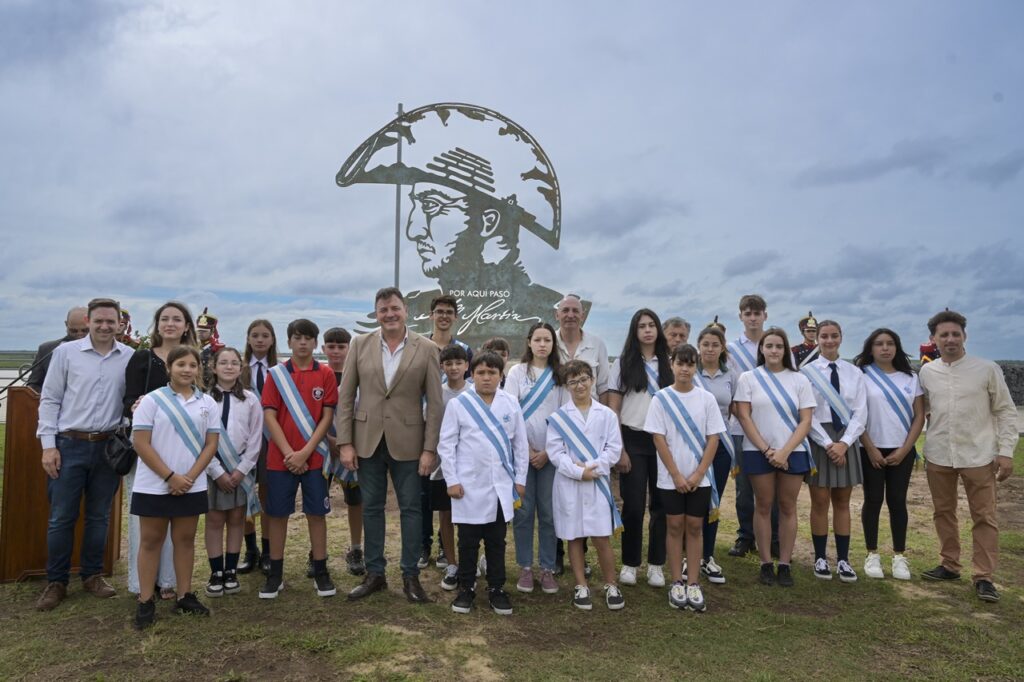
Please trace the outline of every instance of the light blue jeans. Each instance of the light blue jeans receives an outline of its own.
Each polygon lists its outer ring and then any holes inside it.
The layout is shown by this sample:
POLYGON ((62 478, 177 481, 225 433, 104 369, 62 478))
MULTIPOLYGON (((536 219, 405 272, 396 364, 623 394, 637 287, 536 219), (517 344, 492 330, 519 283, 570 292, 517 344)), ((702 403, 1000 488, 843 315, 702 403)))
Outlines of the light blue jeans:
POLYGON ((541 570, 554 570, 557 539, 554 533, 552 492, 555 473, 555 468, 549 461, 543 468, 539 469, 529 466, 525 493, 522 497, 522 506, 514 512, 513 524, 515 545, 516 563, 521 567, 532 567, 534 553, 534 519, 536 515, 539 542, 538 553, 541 570))

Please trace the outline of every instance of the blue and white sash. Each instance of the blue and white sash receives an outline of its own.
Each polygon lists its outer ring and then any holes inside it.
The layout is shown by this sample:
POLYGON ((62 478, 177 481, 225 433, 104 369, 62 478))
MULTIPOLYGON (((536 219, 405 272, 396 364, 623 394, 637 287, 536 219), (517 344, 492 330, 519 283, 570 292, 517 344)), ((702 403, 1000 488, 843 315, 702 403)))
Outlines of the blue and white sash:
MULTIPOLYGON (((763 367, 759 367, 753 374, 769 398, 786 427, 795 432, 800 420, 799 410, 779 380, 774 374, 763 367), (782 407, 783 400, 787 407, 782 407)), ((803 444, 813 476, 816 472, 809 441, 805 437, 803 444)))
MULTIPOLYGON (((300 434, 307 442, 312 438, 316 425, 292 377, 285 364, 280 364, 270 368, 269 373, 274 379, 285 406, 296 425, 300 434)), ((316 451, 324 458, 322 472, 326 478, 332 474, 342 479, 345 469, 341 465, 340 461, 332 461, 325 436, 316 446, 316 451)))
MULTIPOLYGON (((737 459, 734 443, 731 436, 728 431, 728 425, 726 430, 718 434, 720 438, 720 442, 728 453, 731 459, 731 468, 735 468, 737 459)), ((704 378, 699 369, 694 375, 695 382, 703 389, 711 393, 710 385, 705 377, 704 378)))
POLYGON ((852 412, 849 406, 836 389, 818 368, 808 364, 800 370, 810 381, 816 390, 823 396, 830 407, 838 416, 845 426, 850 423, 852 412))
MULTIPOLYGON (((554 428, 564 441, 568 449, 577 459, 585 464, 591 461, 598 461, 599 456, 593 444, 579 428, 563 408, 554 412, 548 419, 548 424, 554 428)), ((605 498, 609 505, 612 515, 613 531, 616 535, 621 532, 623 527, 621 516, 610 490, 610 485, 607 475, 594 479, 595 485, 605 498)))
MULTIPOLYGON (((228 473, 235 471, 239 466, 241 458, 228 433, 227 428, 222 428, 218 442, 218 449, 219 459, 228 473)), ((255 489, 255 468, 242 478, 240 485, 246 494, 246 517, 254 516, 262 511, 255 489)), ((224 394, 223 400, 231 400, 230 394, 224 394)))
MULTIPOLYGON (((201 434, 190 416, 182 404, 178 402, 175 392, 168 385, 150 392, 157 405, 167 417, 190 453, 198 461, 205 442, 205 435, 201 434)), ((215 428, 210 431, 220 431, 215 428)), ((193 388, 195 393, 199 389, 193 388)))
POLYGON ((512 481, 513 503, 514 510, 520 508, 522 503, 519 495, 515 487, 514 457, 511 443, 505 430, 484 400, 473 390, 467 390, 454 399, 459 401, 496 450, 502 465, 512 481))
POLYGON ((727 348, 730 354, 740 367, 741 371, 751 371, 757 368, 757 364, 756 357, 752 356, 741 341, 737 340, 727 344, 727 348))
POLYGON ((865 374, 879 389, 904 428, 909 433, 914 416, 912 404, 889 377, 875 365, 872 364, 864 367, 865 374))
MULTIPOLYGON (((672 388, 668 388, 658 392, 656 397, 661 403, 666 412, 671 418, 677 430, 681 434, 689 452, 699 467, 707 444, 705 436, 697 425, 683 402, 672 388)), ((710 466, 705 474, 704 480, 710 484, 711 492, 708 520, 712 523, 718 519, 718 510, 720 502, 720 497, 711 472, 710 466)), ((725 438, 730 437, 726 433, 725 438)))
POLYGON ((646 371, 647 379, 647 392, 653 397, 661 388, 659 382, 659 376, 657 371, 655 370, 645 361, 643 364, 646 371))
MULTIPOLYGON (((546 399, 554 387, 554 377, 553 372, 550 366, 546 366, 544 370, 538 378, 533 387, 519 401, 524 420, 528 420, 546 399)), ((528 373, 531 368, 527 368, 528 373)))

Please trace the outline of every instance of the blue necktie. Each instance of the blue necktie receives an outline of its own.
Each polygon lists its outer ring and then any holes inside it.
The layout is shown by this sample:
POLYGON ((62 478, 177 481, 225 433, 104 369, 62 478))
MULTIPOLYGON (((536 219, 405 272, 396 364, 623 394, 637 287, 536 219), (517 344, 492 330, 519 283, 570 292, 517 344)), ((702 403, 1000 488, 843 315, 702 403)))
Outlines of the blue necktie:
MULTIPOLYGON (((840 393, 840 383, 836 362, 830 362, 828 365, 831 371, 830 378, 830 382, 837 394, 840 393)), ((832 424, 835 430, 839 433, 844 428, 844 424, 835 410, 830 407, 832 424)))
POLYGON ((263 364, 261 360, 257 365, 258 367, 256 381, 257 392, 262 398, 262 394, 265 382, 263 368, 263 364))
POLYGON ((222 410, 221 419, 223 427, 226 429, 228 425, 231 397, 229 393, 223 393, 222 398, 222 410))

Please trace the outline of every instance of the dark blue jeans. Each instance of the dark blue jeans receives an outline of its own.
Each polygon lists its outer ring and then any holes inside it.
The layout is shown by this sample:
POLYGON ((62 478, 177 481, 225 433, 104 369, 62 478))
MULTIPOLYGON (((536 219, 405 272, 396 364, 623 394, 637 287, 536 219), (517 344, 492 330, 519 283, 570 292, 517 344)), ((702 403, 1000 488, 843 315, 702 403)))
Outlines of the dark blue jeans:
POLYGON ((48 549, 47 576, 49 582, 68 584, 74 538, 74 530, 84 495, 85 522, 80 557, 80 575, 84 579, 101 573, 112 500, 120 483, 120 478, 107 464, 103 454, 106 443, 85 441, 59 437, 55 442, 62 458, 58 479, 49 479, 47 490, 50 508, 47 538, 48 549))
MULTIPOLYGON (((754 495, 749 479, 741 467, 740 471, 736 478, 736 495, 735 504, 738 523, 737 539, 745 539, 754 542, 753 522, 754 510, 754 495)), ((778 541, 778 503, 773 504, 771 516, 772 540, 778 541)), ((733 439, 738 460, 741 461, 742 449, 742 436, 734 436, 733 439)))
POLYGON ((385 534, 385 505, 387 493, 387 478, 390 473, 400 511, 401 542, 402 546, 400 563, 403 576, 418 576, 420 571, 416 565, 422 549, 421 481, 418 472, 419 458, 409 461, 398 461, 391 456, 383 439, 370 458, 360 458, 358 474, 363 497, 364 549, 367 572, 384 576, 386 565, 384 556, 385 534))

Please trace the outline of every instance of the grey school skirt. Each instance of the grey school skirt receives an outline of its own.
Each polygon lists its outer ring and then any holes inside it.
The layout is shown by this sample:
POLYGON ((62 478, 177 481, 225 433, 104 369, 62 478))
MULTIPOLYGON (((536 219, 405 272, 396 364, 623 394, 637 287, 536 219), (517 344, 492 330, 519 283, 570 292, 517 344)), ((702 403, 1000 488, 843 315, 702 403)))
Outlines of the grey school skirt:
POLYGON ((224 511, 229 511, 233 509, 247 504, 247 495, 240 484, 232 493, 225 493, 218 487, 213 479, 208 479, 208 486, 207 490, 209 510, 224 511))
MULTIPOLYGON (((863 472, 862 468, 859 443, 855 442, 848 450, 846 454, 846 463, 844 467, 837 467, 828 456, 824 448, 811 440, 812 458, 817 469, 816 474, 808 473, 804 480, 811 485, 829 488, 839 488, 856 486, 863 484, 863 472)), ((846 429, 837 432, 830 422, 819 424, 833 440, 838 440, 846 429)))

